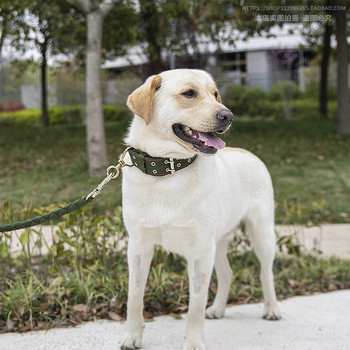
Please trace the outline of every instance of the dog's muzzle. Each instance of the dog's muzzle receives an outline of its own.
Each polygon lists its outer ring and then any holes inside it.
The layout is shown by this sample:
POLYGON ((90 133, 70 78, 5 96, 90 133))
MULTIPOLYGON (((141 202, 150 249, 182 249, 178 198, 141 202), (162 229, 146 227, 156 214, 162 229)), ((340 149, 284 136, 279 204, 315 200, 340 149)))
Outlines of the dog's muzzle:
POLYGON ((228 109, 222 109, 216 113, 215 117, 217 121, 218 127, 216 132, 221 134, 222 133, 226 132, 227 130, 230 126, 234 118, 234 116, 232 112, 228 109))

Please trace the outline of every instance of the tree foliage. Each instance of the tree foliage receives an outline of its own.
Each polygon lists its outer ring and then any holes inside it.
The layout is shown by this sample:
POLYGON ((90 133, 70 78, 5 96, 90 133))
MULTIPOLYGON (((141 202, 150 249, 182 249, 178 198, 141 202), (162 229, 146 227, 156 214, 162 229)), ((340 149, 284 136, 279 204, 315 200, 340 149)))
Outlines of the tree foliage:
POLYGON ((121 1, 116 3, 106 17, 103 24, 102 43, 102 59, 111 59, 125 54, 128 48, 137 42, 137 26, 139 19, 132 4, 128 1, 121 1))
POLYGON ((7 38, 13 39, 14 38, 18 38, 24 23, 24 15, 26 7, 28 4, 28 0, 2 0, 0 4, 0 58, 1 56, 3 47, 5 42, 7 38))
POLYGON ((164 53, 176 56, 187 56, 198 68, 203 68, 208 64, 206 60, 209 48, 219 51, 221 44, 225 41, 233 45, 238 38, 245 38, 256 33, 268 32, 274 23, 256 21, 254 13, 243 10, 239 2, 232 0, 221 0, 205 2, 201 0, 184 0, 174 1, 152 0, 140 0, 138 39, 144 46, 149 59, 151 74, 170 66, 164 63, 164 53))

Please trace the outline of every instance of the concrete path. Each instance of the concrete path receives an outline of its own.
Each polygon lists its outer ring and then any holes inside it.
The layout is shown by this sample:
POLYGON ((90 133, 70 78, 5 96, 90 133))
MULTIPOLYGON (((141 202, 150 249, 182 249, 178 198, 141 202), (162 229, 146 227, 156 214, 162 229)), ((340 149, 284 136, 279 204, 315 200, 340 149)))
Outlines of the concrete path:
MULTIPOLYGON (((308 250, 315 248, 319 249, 327 256, 333 255, 344 258, 350 259, 350 224, 324 224, 326 225, 311 227, 306 227, 298 225, 288 225, 284 226, 280 225, 276 225, 276 231, 279 236, 289 235, 293 235, 296 241, 303 245, 308 250)), ((42 249, 42 253, 47 253, 47 246, 51 246, 57 230, 57 226, 38 226, 34 228, 40 233, 41 231, 46 243, 42 249)), ((15 253, 22 250, 19 238, 24 230, 19 230, 13 232, 13 239, 11 245, 11 250, 15 253)), ((33 238, 31 242, 33 254, 40 252, 35 246, 35 238, 38 238, 37 234, 33 234, 33 238)), ((70 234, 68 230, 67 235, 70 234)))
POLYGON ((276 225, 276 230, 279 236, 290 235, 294 235, 296 240, 304 246, 306 250, 316 249, 321 250, 324 255, 329 256, 333 255, 341 258, 350 259, 350 224, 325 224, 321 226, 307 227, 295 225, 281 226, 283 225, 276 225))
MULTIPOLYGON (((266 321, 261 319, 263 308, 262 304, 241 305, 227 308, 225 318, 218 320, 205 320, 205 333, 206 350, 333 350, 350 350, 350 290, 310 296, 296 297, 280 302, 282 321, 266 321)), ((99 321, 84 324, 75 328, 55 329, 48 331, 41 331, 22 334, 6 334, 0 335, 0 350, 118 350, 126 327, 124 323, 109 321, 99 321)), ((162 316, 157 318, 152 322, 146 323, 143 342, 143 350, 181 350, 184 340, 185 316, 180 321, 169 316, 162 316)))

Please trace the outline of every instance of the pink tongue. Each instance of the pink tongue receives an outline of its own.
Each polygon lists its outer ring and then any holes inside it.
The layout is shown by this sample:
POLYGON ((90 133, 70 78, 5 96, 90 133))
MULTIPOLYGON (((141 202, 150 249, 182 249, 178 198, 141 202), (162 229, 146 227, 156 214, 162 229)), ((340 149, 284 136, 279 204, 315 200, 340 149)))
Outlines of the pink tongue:
POLYGON ((217 149, 223 149, 226 145, 226 143, 224 141, 217 137, 212 133, 207 133, 197 132, 199 133, 199 137, 202 141, 206 142, 206 144, 213 147, 217 149))

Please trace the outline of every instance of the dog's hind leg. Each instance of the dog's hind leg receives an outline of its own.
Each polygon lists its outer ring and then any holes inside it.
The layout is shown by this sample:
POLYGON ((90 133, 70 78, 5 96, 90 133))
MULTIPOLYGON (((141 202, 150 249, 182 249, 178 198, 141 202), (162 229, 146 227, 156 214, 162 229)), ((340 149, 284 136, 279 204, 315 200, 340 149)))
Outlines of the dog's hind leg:
POLYGON ((277 320, 281 318, 278 307, 274 284, 274 277, 272 268, 275 255, 276 238, 273 223, 267 222, 266 217, 259 220, 255 217, 254 220, 246 220, 246 225, 247 233, 251 241, 255 253, 260 263, 261 268, 260 273, 260 278, 262 285, 264 300, 264 309, 263 318, 269 320, 277 320))
POLYGON ((218 286, 218 290, 213 303, 206 311, 206 318, 219 318, 223 317, 226 305, 231 284, 232 276, 233 275, 227 256, 227 251, 229 243, 229 239, 225 237, 218 242, 216 247, 215 264, 214 263, 216 273, 218 286))
POLYGON ((150 264, 153 254, 153 245, 143 241, 142 244, 136 240, 130 237, 128 245, 129 284, 127 308, 127 331, 122 342, 121 349, 128 350, 141 348, 142 337, 144 328, 143 307, 143 298, 147 277, 149 272, 150 264))

